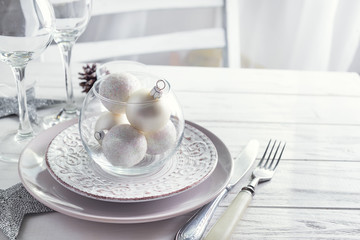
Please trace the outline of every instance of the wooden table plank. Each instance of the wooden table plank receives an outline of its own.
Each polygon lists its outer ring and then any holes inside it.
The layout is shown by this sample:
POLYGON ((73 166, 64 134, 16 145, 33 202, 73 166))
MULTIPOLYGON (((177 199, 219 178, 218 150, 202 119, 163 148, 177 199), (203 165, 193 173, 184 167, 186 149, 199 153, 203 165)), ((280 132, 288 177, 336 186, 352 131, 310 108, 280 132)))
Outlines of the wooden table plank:
POLYGON ((288 70, 251 69, 237 69, 192 67, 182 70, 180 75, 178 67, 162 67, 152 66, 153 70, 164 74, 171 82, 174 82, 175 89, 182 90, 211 91, 215 90, 221 92, 236 92, 259 93, 266 93, 312 95, 360 95, 359 75, 355 73, 333 72, 300 71, 288 70))
MULTIPOLYGON (((306 240, 313 239, 319 240, 320 239, 326 240, 331 239, 359 239, 360 229, 360 210, 353 211, 351 210, 340 210, 312 209, 288 209, 266 208, 252 208, 250 207, 243 218, 236 227, 232 239, 252 240, 267 239, 302 239, 306 240)), ((219 211, 215 216, 211 224, 219 217, 222 211, 219 211)))
MULTIPOLYGON (((175 91, 222 92, 245 93, 255 93, 295 95, 314 95, 337 96, 360 96, 360 80, 359 75, 355 73, 335 72, 323 72, 282 70, 248 69, 238 69, 190 67, 151 66, 150 69, 154 72, 158 73, 168 79, 172 85, 175 91)), ((61 64, 31 62, 27 68, 27 78, 30 80, 36 80, 39 87, 55 87, 64 88, 64 84, 63 69, 61 64)), ((10 83, 14 82, 12 74, 9 67, 5 63, 0 63, 0 69, 2 72, 2 80, 10 83)), ((81 67, 85 64, 72 63, 72 74, 75 87, 78 87, 78 72, 82 71, 81 67)))
POLYGON ((279 139, 287 142, 287 147, 282 159, 301 160, 350 161, 360 161, 360 127, 351 125, 328 125, 306 124, 263 123, 231 122, 197 121, 197 123, 211 131, 221 139, 233 154, 238 153, 246 144, 250 139, 257 139, 260 143, 260 149, 264 149, 269 139, 279 139))
MULTIPOLYGON (((360 96, 359 75, 355 73, 335 72, 323 72, 279 70, 249 69, 238 69, 191 67, 150 66, 150 70, 168 79, 176 91, 197 91, 206 92, 215 90, 221 92, 269 93, 311 95, 331 95, 360 96)), ((56 79, 63 79, 62 72, 62 67, 58 64, 46 64, 47 71, 38 71, 43 69, 43 64, 39 63, 30 63, 28 69, 29 77, 39 78, 39 85, 45 84, 55 86, 62 86, 63 82, 56 79)), ((76 80, 83 64, 72 63, 72 73, 76 80)))
POLYGON ((360 97, 333 97, 311 96, 277 95, 250 94, 208 93, 202 93, 196 92, 192 93, 186 92, 179 92, 177 96, 183 108, 184 114, 187 119, 195 121, 201 121, 208 120, 225 122, 230 121, 252 122, 263 123, 271 122, 280 123, 304 123, 327 124, 360 124, 360 116, 359 112, 353 110, 359 108, 360 104, 360 97))
MULTIPOLYGON (((323 161, 281 161, 273 178, 272 181, 261 184, 257 187, 256 194, 250 206, 263 207, 305 208, 336 209, 356 209, 360 210, 360 174, 360 162, 345 162, 323 161)), ((251 174, 251 170, 241 181, 230 194, 221 204, 223 207, 229 205, 231 201, 242 187, 249 183, 251 174)))

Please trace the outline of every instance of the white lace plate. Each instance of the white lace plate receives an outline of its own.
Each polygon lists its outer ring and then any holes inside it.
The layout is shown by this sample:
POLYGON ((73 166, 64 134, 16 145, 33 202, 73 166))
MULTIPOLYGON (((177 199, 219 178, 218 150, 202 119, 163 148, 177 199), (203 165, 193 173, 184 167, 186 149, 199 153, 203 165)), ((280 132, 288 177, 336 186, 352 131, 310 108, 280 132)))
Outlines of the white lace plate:
POLYGON ((46 164, 50 173, 60 184, 73 191, 84 196, 100 200, 115 202, 136 202, 156 200, 176 195, 194 187, 209 177, 216 167, 218 159, 216 148, 208 136, 194 127, 186 123, 183 140, 176 154, 158 171, 151 174, 139 176, 126 176, 116 177, 105 172, 91 160, 84 148, 81 141, 78 130, 78 125, 74 124, 61 132, 54 138, 47 149, 46 158, 46 164))

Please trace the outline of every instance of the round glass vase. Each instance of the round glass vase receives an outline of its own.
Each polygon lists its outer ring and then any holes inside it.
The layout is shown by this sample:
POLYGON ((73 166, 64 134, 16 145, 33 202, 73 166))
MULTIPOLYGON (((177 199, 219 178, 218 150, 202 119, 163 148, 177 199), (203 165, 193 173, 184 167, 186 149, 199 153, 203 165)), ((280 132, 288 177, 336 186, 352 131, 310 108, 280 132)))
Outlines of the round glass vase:
MULTIPOLYGON (((106 74, 100 77, 86 96, 84 100, 79 119, 79 129, 82 142, 86 150, 93 162, 105 171, 113 175, 139 175, 153 173, 160 169, 166 162, 171 160, 181 142, 183 135, 185 123, 181 107, 169 84, 166 80, 161 80, 166 87, 166 90, 160 98, 155 98, 145 101, 130 101, 133 95, 130 95, 128 101, 116 101, 106 97, 100 93, 101 85, 107 75, 106 74)), ((138 92, 146 92, 150 95, 151 90, 158 82, 160 78, 146 71, 138 71, 134 72, 126 72, 136 77, 141 82, 141 87, 138 92)))

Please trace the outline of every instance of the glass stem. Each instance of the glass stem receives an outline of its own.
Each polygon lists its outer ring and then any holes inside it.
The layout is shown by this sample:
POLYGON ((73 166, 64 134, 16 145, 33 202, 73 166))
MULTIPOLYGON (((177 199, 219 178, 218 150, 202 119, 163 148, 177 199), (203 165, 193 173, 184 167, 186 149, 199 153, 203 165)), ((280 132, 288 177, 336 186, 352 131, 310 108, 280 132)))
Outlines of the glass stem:
POLYGON ((73 88, 71 73, 70 65, 72 48, 74 44, 73 42, 62 42, 58 44, 62 54, 62 58, 65 71, 65 76, 66 96, 66 104, 64 109, 66 113, 73 114, 71 113, 76 113, 76 107, 74 99, 73 88))
POLYGON ((28 110, 27 105, 26 89, 25 84, 25 71, 26 65, 22 65, 24 66, 12 66, 12 70, 15 77, 16 83, 18 100, 19 114, 19 123, 20 121, 18 132, 18 137, 23 138, 25 138, 33 136, 33 131, 29 118, 28 110))

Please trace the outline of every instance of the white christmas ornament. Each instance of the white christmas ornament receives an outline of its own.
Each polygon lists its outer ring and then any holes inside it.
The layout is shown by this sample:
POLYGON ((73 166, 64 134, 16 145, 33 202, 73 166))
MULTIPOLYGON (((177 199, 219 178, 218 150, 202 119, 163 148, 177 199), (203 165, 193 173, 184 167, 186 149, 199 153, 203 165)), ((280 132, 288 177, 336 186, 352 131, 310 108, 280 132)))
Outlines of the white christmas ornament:
POLYGON ((150 90, 146 89, 140 89, 131 95, 128 100, 128 105, 126 111, 127 118, 131 125, 141 131, 146 132, 151 132, 159 130, 161 128, 169 121, 171 113, 171 109, 167 101, 167 96, 162 96, 161 98, 155 99, 150 95, 150 90))
POLYGON ((121 124, 128 124, 127 118, 126 118, 125 114, 114 114, 110 112, 107 112, 103 114, 97 119, 95 126, 95 131, 94 135, 95 139, 99 142, 100 146, 102 143, 102 141, 107 131, 113 127, 113 126, 121 124))
POLYGON ((155 155, 160 154, 165 152, 173 147, 176 141, 176 135, 177 135, 175 127, 173 123, 169 120, 167 124, 164 127, 157 131, 145 134, 146 139, 148 148, 147 149, 147 153, 150 154, 155 155))
POLYGON ((109 101, 102 100, 103 105, 110 111, 114 113, 120 114, 125 112, 126 105, 125 103, 128 99, 130 95, 140 88, 141 85, 138 79, 133 75, 129 73, 113 73, 104 77, 100 85, 99 90, 100 95, 110 100, 117 101, 117 103, 109 101), (123 102, 124 104, 118 103, 123 102))
POLYGON ((139 163, 145 156, 147 148, 147 142, 145 136, 137 130, 131 126, 126 124, 113 126, 105 136, 103 140, 102 146, 103 152, 108 161, 114 166, 121 167, 131 167, 139 163))

